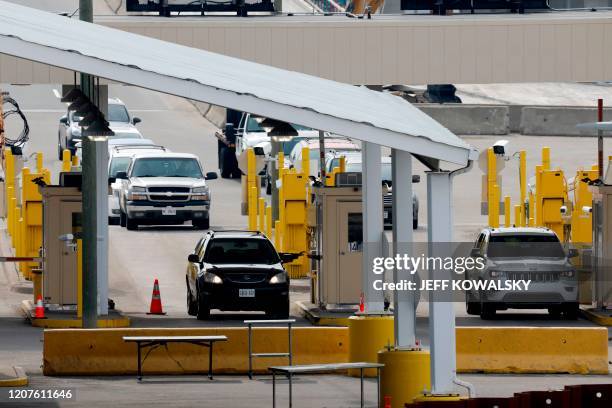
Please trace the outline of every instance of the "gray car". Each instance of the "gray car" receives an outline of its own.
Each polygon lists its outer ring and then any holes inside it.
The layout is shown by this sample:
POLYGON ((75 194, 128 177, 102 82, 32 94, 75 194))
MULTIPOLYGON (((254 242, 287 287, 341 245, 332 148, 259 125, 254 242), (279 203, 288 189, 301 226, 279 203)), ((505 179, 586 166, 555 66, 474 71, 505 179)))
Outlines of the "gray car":
POLYGON ((559 316, 563 313, 567 319, 576 319, 579 311, 578 294, 578 283, 575 269, 569 259, 577 255, 576 249, 571 249, 566 252, 554 231, 540 227, 514 227, 510 228, 487 228, 480 233, 470 256, 484 258, 484 268, 466 271, 466 279, 488 282, 492 280, 503 282, 508 281, 531 280, 528 290, 471 290, 466 292, 466 305, 468 314, 479 315, 484 319, 494 318, 497 310, 505 310, 510 308, 523 309, 546 308, 551 315, 559 316))

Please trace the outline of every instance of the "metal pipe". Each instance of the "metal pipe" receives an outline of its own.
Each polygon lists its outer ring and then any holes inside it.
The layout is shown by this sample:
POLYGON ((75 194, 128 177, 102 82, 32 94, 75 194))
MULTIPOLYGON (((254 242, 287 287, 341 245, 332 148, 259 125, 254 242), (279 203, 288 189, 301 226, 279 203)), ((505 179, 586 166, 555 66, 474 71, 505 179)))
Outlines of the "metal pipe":
POLYGON ((82 139, 83 147, 82 191, 83 193, 82 203, 83 255, 83 281, 82 285, 83 293, 83 328, 97 328, 97 303, 98 299, 97 286, 97 233, 98 235, 96 188, 96 153, 97 145, 92 137, 87 136, 82 139))
MULTIPOLYGON (((598 170, 599 180, 603 180, 604 176, 603 163, 603 131, 599 129, 597 130, 598 137, 598 170)), ((598 122, 603 122, 603 99, 599 98, 598 101, 598 122)))

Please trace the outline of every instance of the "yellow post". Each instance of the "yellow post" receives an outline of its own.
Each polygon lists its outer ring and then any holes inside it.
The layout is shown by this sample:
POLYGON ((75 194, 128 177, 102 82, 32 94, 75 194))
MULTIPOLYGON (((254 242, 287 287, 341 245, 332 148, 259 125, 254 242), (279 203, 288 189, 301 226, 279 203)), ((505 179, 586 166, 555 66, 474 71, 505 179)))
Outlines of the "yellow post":
POLYGON ((505 196, 504 199, 504 221, 505 227, 510 227, 511 223, 511 200, 510 196, 505 196))
POLYGON ((11 235, 13 246, 14 249, 15 247, 15 242, 17 231, 17 222, 19 218, 15 216, 15 210, 18 209, 17 202, 17 198, 13 195, 10 202, 9 207, 9 211, 11 211, 11 216, 10 225, 11 235))
POLYGON ((306 203, 306 207, 308 207, 310 203, 310 158, 309 148, 305 146, 302 150, 302 172, 304 176, 305 181, 305 185, 304 187, 305 191, 306 203))
POLYGON ((493 202, 495 205, 493 206, 494 216, 492 220, 492 224, 490 226, 493 228, 498 228, 499 226, 499 210, 500 194, 499 187, 497 184, 493 184, 492 191, 492 196, 493 202))
MULTIPOLYGON (((13 247, 15 251, 16 256, 22 256, 21 249, 21 230, 20 226, 21 214, 21 209, 17 206, 13 206, 13 212, 14 226, 13 224, 14 233, 12 237, 12 241, 13 247)), ((19 268, 20 270, 20 263, 19 268)))
POLYGON ((281 230, 280 224, 281 224, 279 220, 276 220, 274 224, 274 245, 278 252, 279 251, 281 250, 281 233, 280 228, 281 230))
POLYGON ((489 148, 487 152, 487 190, 488 212, 488 222, 490 227, 497 227, 499 223, 499 201, 496 202, 495 193, 495 188, 497 176, 496 167, 496 159, 493 148, 489 148))
POLYGON ((71 164, 74 168, 75 167, 79 166, 79 157, 75 155, 75 156, 72 157, 72 161, 71 164))
POLYGON ((549 170, 550 168, 550 148, 548 147, 543 147, 542 150, 542 169, 545 170, 549 170))
POLYGON ((252 185, 249 189, 248 194, 249 199, 248 200, 248 229, 251 231, 257 231, 257 188, 252 185))
POLYGON ((534 213, 533 217, 535 226, 541 226, 541 218, 542 214, 541 201, 542 201, 541 196, 542 187, 541 182, 541 177, 543 166, 538 164, 535 168, 535 194, 534 213))
POLYGON ((42 173, 43 171, 43 156, 42 152, 38 152, 36 155, 36 172, 38 173, 42 173))
POLYGON ((520 191, 520 217, 515 219, 516 225, 524 227, 526 224, 525 203, 526 201, 526 151, 522 150, 519 154, 519 161, 520 191))
POLYGON ((65 149, 62 153, 62 167, 61 171, 64 172, 69 172, 71 169, 71 154, 69 150, 65 149))
POLYGON ((258 210, 259 230, 261 232, 265 231, 265 199, 261 196, 258 201, 258 210))
POLYGON ((82 239, 77 239, 77 317, 82 319, 82 306, 83 305, 82 290, 82 239))
POLYGON ((521 206, 519 205, 515 205, 514 208, 514 214, 515 226, 525 226, 520 224, 521 222, 521 206))
MULTIPOLYGON (((275 224, 275 237, 278 237, 279 241, 279 246, 277 246, 277 250, 281 250, 282 251, 284 243, 283 236, 284 232, 285 214, 284 186, 280 185, 282 186, 278 189, 279 201, 279 209, 278 214, 279 218, 275 224)), ((283 170, 283 177, 285 173, 283 170)))
POLYGON ((339 160, 339 172, 342 173, 346 172, 346 158, 345 156, 341 156, 339 160))
POLYGON ((14 188, 15 187, 11 186, 6 188, 6 200, 7 212, 6 210, 7 218, 6 220, 7 224, 7 231, 10 237, 13 234, 12 227, 13 214, 14 215, 12 208, 14 195, 14 188))
POLYGON ((282 174, 284 170, 284 154, 282 151, 278 153, 278 171, 279 179, 283 178, 282 177, 282 174))
POLYGON ((266 226, 265 233, 268 238, 268 239, 272 239, 272 207, 267 205, 265 209, 266 211, 265 217, 266 221, 266 226))

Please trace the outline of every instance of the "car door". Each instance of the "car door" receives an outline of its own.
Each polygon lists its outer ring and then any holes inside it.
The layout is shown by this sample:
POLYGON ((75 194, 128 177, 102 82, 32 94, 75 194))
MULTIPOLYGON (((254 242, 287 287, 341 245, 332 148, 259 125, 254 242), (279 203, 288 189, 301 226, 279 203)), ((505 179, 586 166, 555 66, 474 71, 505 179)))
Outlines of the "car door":
MULTIPOLYGON (((196 282, 198 274, 200 270, 200 263, 188 262, 187 273, 188 284, 191 291, 191 293, 195 293, 196 287, 196 282)), ((205 246, 205 236, 198 241, 196 245, 193 253, 197 255, 201 261, 203 257, 203 249, 205 246)))

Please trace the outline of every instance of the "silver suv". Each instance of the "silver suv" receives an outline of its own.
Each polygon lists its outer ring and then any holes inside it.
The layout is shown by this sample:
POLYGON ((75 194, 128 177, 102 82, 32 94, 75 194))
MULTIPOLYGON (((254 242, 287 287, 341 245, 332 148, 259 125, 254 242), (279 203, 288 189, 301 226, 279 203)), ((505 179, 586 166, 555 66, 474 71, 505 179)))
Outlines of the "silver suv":
POLYGON ((466 271, 466 279, 482 281, 508 281, 531 280, 528 290, 474 290, 466 292, 466 305, 468 314, 479 315, 484 319, 494 318, 497 310, 505 310, 509 308, 526 309, 546 308, 551 315, 558 316, 562 313, 569 319, 576 319, 579 311, 578 296, 578 283, 575 269, 568 259, 577 256, 577 250, 571 249, 566 253, 556 234, 548 228, 535 227, 487 228, 481 232, 471 253, 471 257, 484 257, 485 268, 466 271))
POLYGON ((189 220, 196 228, 209 229, 209 214, 211 199, 210 192, 205 180, 217 179, 217 174, 213 172, 208 173, 204 176, 200 162, 195 155, 184 153, 162 153, 158 154, 141 154, 133 156, 127 171, 121 171, 116 174, 116 179, 121 180, 120 195, 120 224, 130 230, 135 230, 141 225, 181 224, 189 220))

